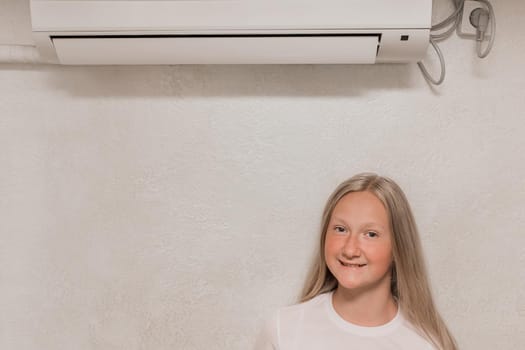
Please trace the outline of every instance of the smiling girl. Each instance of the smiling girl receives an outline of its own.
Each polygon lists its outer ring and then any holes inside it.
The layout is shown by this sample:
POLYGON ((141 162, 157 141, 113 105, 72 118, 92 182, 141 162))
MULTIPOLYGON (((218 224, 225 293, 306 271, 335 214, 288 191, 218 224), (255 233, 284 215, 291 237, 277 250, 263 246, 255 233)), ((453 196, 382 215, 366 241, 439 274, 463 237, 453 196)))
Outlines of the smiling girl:
POLYGON ((379 350, 457 350, 457 345, 434 305, 425 268, 419 236, 409 204, 403 192, 397 184, 390 179, 369 173, 363 173, 355 176, 339 185, 329 198, 323 212, 319 249, 304 287, 299 304, 280 309, 267 323, 257 342, 256 350, 318 350, 322 349, 339 350, 348 349, 379 350))

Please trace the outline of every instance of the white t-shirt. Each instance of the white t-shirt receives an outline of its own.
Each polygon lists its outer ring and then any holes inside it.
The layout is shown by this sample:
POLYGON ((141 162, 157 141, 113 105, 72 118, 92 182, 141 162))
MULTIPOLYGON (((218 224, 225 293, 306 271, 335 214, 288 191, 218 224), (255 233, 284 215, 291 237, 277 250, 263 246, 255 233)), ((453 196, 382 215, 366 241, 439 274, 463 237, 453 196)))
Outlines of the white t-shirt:
POLYGON ((403 317, 399 309, 394 319, 383 325, 374 327, 368 327, 360 326, 350 323, 339 316, 333 307, 332 300, 332 291, 317 296, 309 301, 295 305, 279 309, 272 318, 268 319, 257 341, 255 350, 347 350, 351 349, 366 350, 433 350, 434 348, 429 342, 415 332, 409 323, 403 317))

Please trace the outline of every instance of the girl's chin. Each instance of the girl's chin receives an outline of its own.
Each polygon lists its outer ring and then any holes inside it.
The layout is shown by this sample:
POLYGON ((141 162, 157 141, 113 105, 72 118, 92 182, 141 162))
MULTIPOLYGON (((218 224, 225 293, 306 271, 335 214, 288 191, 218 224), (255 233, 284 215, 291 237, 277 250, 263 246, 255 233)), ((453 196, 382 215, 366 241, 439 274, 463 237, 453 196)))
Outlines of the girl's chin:
POLYGON ((367 286, 367 284, 360 283, 354 282, 341 281, 340 283, 338 280, 338 288, 344 291, 353 291, 361 289, 367 286))
POLYGON ((335 277, 338 282, 338 288, 348 291, 359 291, 380 289, 384 288, 390 291, 390 278, 389 274, 383 276, 379 278, 375 279, 365 278, 368 276, 356 273, 352 276, 343 273, 343 274, 338 273, 335 277))

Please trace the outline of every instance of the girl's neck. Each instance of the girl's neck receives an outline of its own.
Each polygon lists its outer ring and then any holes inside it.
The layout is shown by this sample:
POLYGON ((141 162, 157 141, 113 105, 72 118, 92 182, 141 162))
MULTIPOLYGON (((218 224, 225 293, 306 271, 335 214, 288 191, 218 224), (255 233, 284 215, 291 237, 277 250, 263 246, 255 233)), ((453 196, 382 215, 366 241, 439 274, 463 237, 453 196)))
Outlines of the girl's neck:
POLYGON ((349 290, 339 287, 334 292, 332 298, 332 303, 335 310, 344 320, 357 325, 370 327, 375 326, 379 326, 387 323, 393 319, 397 313, 397 305, 389 289, 385 291, 385 289, 381 288, 363 291, 349 290))

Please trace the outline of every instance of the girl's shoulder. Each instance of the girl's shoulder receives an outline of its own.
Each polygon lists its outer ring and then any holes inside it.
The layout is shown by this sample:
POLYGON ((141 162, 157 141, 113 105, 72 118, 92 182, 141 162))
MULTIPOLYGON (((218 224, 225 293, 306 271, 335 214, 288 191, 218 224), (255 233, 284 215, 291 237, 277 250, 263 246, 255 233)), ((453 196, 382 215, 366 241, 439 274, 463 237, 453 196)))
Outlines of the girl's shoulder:
POLYGON ((286 348, 287 340, 303 322, 306 315, 310 315, 323 304, 326 295, 321 294, 305 302, 279 308, 266 315, 264 319, 264 323, 257 338, 255 348, 257 350, 274 350, 286 348))
POLYGON ((290 327, 294 327, 303 322, 307 318, 311 318, 312 316, 320 313, 328 300, 330 292, 321 294, 307 301, 298 303, 291 305, 282 307, 275 309, 265 317, 266 322, 266 327, 272 329, 278 329, 279 333, 284 332, 290 327))
POLYGON ((318 309, 323 307, 329 299, 332 292, 320 294, 309 300, 288 306, 283 307, 278 310, 280 316, 287 315, 294 315, 303 314, 306 312, 310 312, 318 309))
POLYGON ((312 324, 325 323, 324 318, 326 314, 327 304, 329 302, 331 293, 323 293, 307 301, 288 306, 283 307, 277 310, 277 314, 275 316, 275 320, 281 333, 283 334, 295 332, 296 328, 305 324, 312 324))

